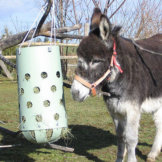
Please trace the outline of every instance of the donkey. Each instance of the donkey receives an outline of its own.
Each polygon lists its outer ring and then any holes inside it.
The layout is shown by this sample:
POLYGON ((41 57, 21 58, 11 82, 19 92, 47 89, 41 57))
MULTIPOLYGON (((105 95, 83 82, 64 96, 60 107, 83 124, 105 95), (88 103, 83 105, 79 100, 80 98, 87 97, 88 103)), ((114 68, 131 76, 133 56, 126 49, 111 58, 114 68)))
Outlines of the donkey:
POLYGON ((156 134, 151 151, 147 157, 147 161, 154 162, 156 158, 161 151, 162 145, 162 56, 149 54, 152 51, 162 53, 162 34, 158 34, 150 38, 136 41, 135 43, 148 50, 141 50, 128 39, 119 36, 119 32, 122 27, 116 26, 113 29, 109 20, 106 15, 102 14, 99 8, 95 8, 91 19, 90 34, 82 40, 77 50, 78 60, 77 67, 75 72, 76 74, 71 88, 71 92, 74 100, 81 102, 85 100, 88 96, 97 94, 101 91, 110 93, 110 95, 104 95, 103 97, 115 125, 118 144, 117 158, 115 162, 123 162, 127 152, 127 162, 136 162, 135 150, 138 142, 138 130, 141 112, 152 113, 156 127, 156 134))

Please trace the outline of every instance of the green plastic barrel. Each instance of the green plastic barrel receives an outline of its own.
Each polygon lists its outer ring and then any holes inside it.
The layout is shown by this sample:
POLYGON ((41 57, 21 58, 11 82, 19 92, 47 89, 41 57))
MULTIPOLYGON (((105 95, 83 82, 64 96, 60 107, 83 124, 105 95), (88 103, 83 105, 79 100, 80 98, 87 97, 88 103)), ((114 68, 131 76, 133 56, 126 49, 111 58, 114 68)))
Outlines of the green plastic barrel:
POLYGON ((61 68, 59 46, 36 46, 34 47, 29 47, 21 48, 17 53, 16 61, 17 61, 18 88, 19 101, 20 123, 20 129, 27 140, 36 143, 41 143, 54 142, 61 138, 61 136, 67 128, 67 119, 66 115, 64 98, 63 87, 62 73, 61 68))

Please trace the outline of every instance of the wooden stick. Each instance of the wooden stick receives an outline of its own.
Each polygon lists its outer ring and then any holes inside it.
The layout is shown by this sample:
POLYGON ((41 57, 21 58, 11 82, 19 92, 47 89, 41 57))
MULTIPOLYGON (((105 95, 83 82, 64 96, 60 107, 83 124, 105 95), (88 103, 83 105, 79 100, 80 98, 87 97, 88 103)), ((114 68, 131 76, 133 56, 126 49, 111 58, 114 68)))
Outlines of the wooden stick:
MULTIPOLYGON (((63 59, 68 59, 66 60, 73 59, 77 59, 79 57, 75 56, 60 56, 62 60, 63 59)), ((7 59, 16 59, 16 56, 3 56, 7 59)))
POLYGON ((0 122, 1 124, 5 124, 5 122, 1 121, 0 122))
POLYGON ((16 59, 16 56, 14 55, 12 56, 3 56, 7 59, 12 59, 10 60, 15 59, 16 59))
POLYGON ((0 148, 9 148, 19 146, 21 146, 21 144, 15 144, 13 145, 0 145, 0 148))
MULTIPOLYGON (((49 42, 34 42, 29 45, 31 46, 46 46, 51 45, 51 43, 49 42)), ((72 44, 60 43, 52 43, 53 46, 54 45, 56 44, 58 46, 71 47, 77 47, 80 45, 76 44, 72 44)), ((23 47, 29 46, 27 45, 30 43, 26 42, 22 44, 22 48, 23 47)))
POLYGON ((72 148, 61 146, 54 144, 52 144, 48 143, 49 146, 53 149, 55 149, 67 152, 74 152, 74 148, 72 148))
POLYGON ((4 63, 4 62, 0 60, 0 66, 3 70, 5 74, 9 79, 13 80, 12 74, 10 72, 7 68, 7 67, 4 63))

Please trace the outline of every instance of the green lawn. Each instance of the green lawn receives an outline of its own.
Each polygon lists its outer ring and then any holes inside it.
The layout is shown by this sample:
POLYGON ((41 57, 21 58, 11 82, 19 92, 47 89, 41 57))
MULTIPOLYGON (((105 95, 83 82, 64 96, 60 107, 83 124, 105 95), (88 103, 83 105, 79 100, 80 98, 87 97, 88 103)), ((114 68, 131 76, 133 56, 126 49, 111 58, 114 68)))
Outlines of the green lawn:
MULTIPOLYGON (((0 145, 15 144, 21 144, 21 146, 10 148, 5 148, 0 150, 0 161, 24 162, 41 161, 52 162, 50 161, 59 162, 87 162, 91 161, 104 162, 111 162, 115 161, 116 151, 117 150, 116 143, 116 139, 114 131, 114 126, 111 118, 101 97, 90 98, 83 103, 78 103, 73 101, 70 94, 70 90, 65 88, 65 94, 66 106, 68 118, 68 123, 74 138, 68 141, 61 140, 56 143, 58 144, 75 148, 74 153, 68 153, 48 148, 42 145, 38 145, 32 144, 24 139, 20 137, 16 137, 8 135, 4 133, 0 132, 0 145)), ((15 82, 5 81, 0 78, 0 121, 2 121, 6 124, 0 124, 1 127, 4 127, 13 131, 18 131, 19 123, 19 117, 17 95, 17 83, 15 82)), ((154 136, 155 132, 154 124, 150 115, 143 114, 142 117, 139 138, 139 142, 136 153, 139 162, 143 162, 146 160, 146 156, 150 151, 154 136)), ((162 162, 162 152, 156 161, 162 162)))

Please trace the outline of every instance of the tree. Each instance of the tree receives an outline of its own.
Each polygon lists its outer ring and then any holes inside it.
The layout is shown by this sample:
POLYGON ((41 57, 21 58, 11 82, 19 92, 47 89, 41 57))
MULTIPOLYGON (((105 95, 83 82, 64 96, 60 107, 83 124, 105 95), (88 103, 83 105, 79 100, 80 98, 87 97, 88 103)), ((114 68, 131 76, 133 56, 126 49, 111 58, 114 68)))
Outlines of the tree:
MULTIPOLYGON (((94 7, 99 7, 109 18, 113 25, 120 25, 122 26, 122 30, 121 34, 126 37, 138 39, 143 38, 149 37, 157 33, 158 33, 162 32, 162 1, 160 0, 138 0, 134 1, 130 0, 82 0, 84 1, 75 0, 75 8, 77 12, 77 15, 79 23, 83 23, 90 22, 90 20, 93 10, 94 7)), ((70 16, 70 20, 76 20, 71 16, 70 16)))
POLYGON ((135 1, 127 0, 126 2, 119 11, 118 13, 113 16, 112 21, 114 24, 118 24, 122 25, 122 35, 125 35, 123 36, 128 37, 138 39, 146 38, 151 36, 162 31, 162 13, 161 15, 162 9, 162 1, 160 0, 139 0, 135 1))

